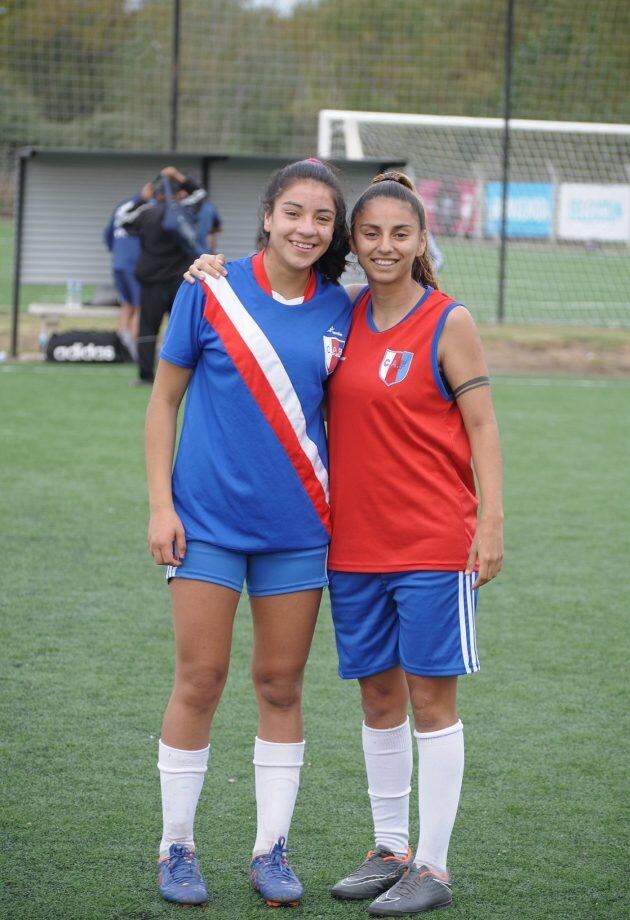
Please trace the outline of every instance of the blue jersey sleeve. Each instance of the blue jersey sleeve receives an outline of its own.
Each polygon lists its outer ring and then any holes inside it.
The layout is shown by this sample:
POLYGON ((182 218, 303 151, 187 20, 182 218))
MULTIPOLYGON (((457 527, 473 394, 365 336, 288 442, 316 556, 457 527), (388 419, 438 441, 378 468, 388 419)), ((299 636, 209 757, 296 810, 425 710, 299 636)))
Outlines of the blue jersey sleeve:
POLYGON ((168 325, 160 354, 161 358, 172 364, 190 369, 195 366, 201 351, 200 332, 202 325, 205 300, 205 293, 201 283, 197 281, 193 286, 183 281, 180 287, 173 304, 168 325))
POLYGON ((113 248, 114 238, 114 214, 112 214, 110 220, 105 229, 103 233, 103 240, 108 250, 111 252, 113 248))

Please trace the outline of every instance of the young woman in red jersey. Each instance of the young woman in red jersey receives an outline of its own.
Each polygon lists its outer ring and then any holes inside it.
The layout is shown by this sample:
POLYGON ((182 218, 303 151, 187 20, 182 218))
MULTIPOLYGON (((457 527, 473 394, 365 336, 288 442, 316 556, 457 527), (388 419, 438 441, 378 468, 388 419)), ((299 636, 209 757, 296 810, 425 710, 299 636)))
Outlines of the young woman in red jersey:
POLYGON ((375 898, 367 912, 377 916, 406 916, 452 903, 447 864, 448 845, 459 802, 464 763, 463 729, 456 710, 457 677, 479 669, 475 631, 477 589, 495 577, 502 565, 501 453, 487 370, 477 329, 466 308, 438 290, 428 256, 425 211, 409 179, 399 172, 378 176, 355 204, 351 219, 352 246, 370 284, 356 296, 352 324, 343 360, 328 386, 329 438, 333 535, 328 559, 331 598, 341 677, 359 679, 364 716, 363 741, 376 844, 360 867, 334 886, 331 893, 343 899, 375 898), (420 838, 413 858, 408 846, 408 808, 412 769, 412 746, 407 715, 409 701, 413 712, 419 757, 420 838), (481 503, 478 511, 473 468, 479 485, 481 503))
MULTIPOLYGON (((368 289, 354 284, 348 291, 355 304, 351 330, 342 360, 328 386, 333 535, 329 555, 329 580, 341 677, 359 679, 364 716, 363 743, 376 844, 360 867, 335 885, 331 893, 338 898, 374 900, 367 910, 376 916, 405 916, 452 903, 447 864, 448 845, 457 810, 464 766, 463 729, 456 710, 457 676, 479 670, 475 631, 477 589, 495 577, 502 564, 501 455, 486 366, 478 333, 468 310, 438 290, 428 254, 425 211, 408 178, 399 172, 378 176, 355 205, 351 218, 352 246, 368 278, 368 289), (419 757, 420 838, 414 858, 408 846, 408 818, 413 759, 407 708, 411 702, 419 757), (472 465, 479 484, 481 507, 478 513, 472 465)), ((200 260, 197 266, 220 273, 220 260, 200 260)))

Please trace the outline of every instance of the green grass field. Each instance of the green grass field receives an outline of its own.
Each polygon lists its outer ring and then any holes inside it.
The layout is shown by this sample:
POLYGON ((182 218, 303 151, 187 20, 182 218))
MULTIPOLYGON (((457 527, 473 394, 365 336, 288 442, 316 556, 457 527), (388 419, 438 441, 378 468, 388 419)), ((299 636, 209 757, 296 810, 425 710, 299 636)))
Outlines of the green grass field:
MULTIPOLYGON (((146 510, 141 435, 147 392, 129 388, 132 368, 0 365, 1 478, 5 552, 2 581, 2 811, 3 888, 0 915, 11 919, 146 920, 179 915, 157 895, 154 863, 161 821, 156 763, 157 736, 173 670, 168 592, 145 547, 146 510)), ((466 726, 467 764, 461 806, 449 858, 456 886, 452 920, 540 920, 544 918, 625 918, 627 914, 627 693, 624 669, 628 659, 627 590, 629 539, 627 381, 498 378, 494 390, 506 454, 506 568, 497 581, 482 590, 478 626, 482 673, 461 681, 460 714, 466 726)), ((322 609, 306 680, 306 764, 290 843, 307 894, 295 918, 365 918, 365 905, 333 902, 327 887, 360 859, 372 841, 361 751, 357 686, 338 680, 328 603, 322 609)), ((256 722, 248 676, 250 624, 245 602, 238 616, 231 675, 214 727, 212 758, 195 833, 212 899, 206 915, 221 920, 270 917, 248 886, 247 871, 255 814, 251 759, 256 722)))

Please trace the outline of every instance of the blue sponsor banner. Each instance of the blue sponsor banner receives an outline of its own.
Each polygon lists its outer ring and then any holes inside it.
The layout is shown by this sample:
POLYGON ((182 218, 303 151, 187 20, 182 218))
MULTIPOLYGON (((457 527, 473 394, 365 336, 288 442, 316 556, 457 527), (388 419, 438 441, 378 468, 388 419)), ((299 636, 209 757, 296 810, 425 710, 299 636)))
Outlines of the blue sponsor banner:
MULTIPOLYGON (((552 235, 553 219, 554 189, 553 184, 543 183, 508 183, 507 218, 507 236, 514 238, 548 238, 552 235)), ((485 217, 484 232, 487 237, 499 236, 501 231, 502 183, 492 182, 485 185, 485 217)))

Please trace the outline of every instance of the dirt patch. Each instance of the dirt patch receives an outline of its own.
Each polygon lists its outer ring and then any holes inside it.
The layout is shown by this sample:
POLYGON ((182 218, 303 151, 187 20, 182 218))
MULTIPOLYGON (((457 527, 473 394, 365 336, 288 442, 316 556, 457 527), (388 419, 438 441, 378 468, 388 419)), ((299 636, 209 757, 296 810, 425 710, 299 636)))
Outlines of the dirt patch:
MULTIPOLYGON (((480 329, 491 374, 572 375, 630 378, 630 329, 601 329, 561 327, 499 326, 485 326, 480 329)), ((19 349, 22 360, 39 359, 38 343, 39 323, 37 318, 25 314, 20 316, 19 337, 19 349)), ((11 320, 8 313, 0 313, 0 352, 9 353, 11 320)), ((86 320, 81 324, 85 328, 115 329, 115 314, 111 320, 86 320)), ((73 319, 73 326, 80 325, 73 319)))
POLYGON ((515 374, 597 376, 619 378, 630 377, 630 341, 613 345, 595 341, 591 342, 548 343, 543 347, 535 347, 528 343, 515 340, 495 341, 484 341, 484 347, 491 374, 515 374))

